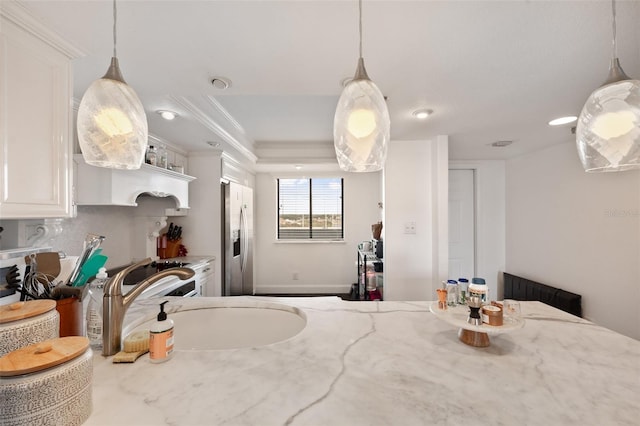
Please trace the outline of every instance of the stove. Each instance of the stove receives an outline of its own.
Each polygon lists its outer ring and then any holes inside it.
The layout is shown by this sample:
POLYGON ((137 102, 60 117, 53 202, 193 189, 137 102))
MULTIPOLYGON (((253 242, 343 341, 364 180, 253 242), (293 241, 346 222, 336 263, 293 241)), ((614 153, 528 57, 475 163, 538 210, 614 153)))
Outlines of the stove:
MULTIPOLYGON (((189 266, 188 262, 173 261, 165 260, 166 261, 153 262, 148 265, 137 268, 132 271, 125 277, 123 285, 134 285, 160 271, 172 268, 189 266)), ((113 273, 109 273, 110 277, 113 273)))

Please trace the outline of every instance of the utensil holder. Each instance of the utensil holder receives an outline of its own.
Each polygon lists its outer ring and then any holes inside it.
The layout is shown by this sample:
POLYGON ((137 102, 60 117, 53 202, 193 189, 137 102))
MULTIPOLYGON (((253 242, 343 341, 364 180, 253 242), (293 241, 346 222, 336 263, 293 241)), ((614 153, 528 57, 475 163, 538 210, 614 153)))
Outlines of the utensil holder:
POLYGON ((75 297, 67 297, 69 298, 61 299, 56 301, 56 310, 58 311, 60 318, 60 330, 59 335, 60 337, 73 336, 83 336, 83 306, 79 298, 75 297))

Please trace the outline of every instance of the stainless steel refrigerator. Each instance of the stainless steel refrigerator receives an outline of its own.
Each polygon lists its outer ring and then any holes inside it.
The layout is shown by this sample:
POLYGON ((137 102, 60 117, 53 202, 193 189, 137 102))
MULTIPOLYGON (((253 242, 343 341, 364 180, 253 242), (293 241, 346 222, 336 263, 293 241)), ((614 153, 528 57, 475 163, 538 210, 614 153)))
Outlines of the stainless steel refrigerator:
POLYGON ((223 257, 222 265, 223 271, 222 296, 242 295, 254 295, 253 270, 253 247, 254 243, 253 234, 253 189, 230 181, 229 183, 222 183, 222 225, 223 245, 222 249, 223 257))

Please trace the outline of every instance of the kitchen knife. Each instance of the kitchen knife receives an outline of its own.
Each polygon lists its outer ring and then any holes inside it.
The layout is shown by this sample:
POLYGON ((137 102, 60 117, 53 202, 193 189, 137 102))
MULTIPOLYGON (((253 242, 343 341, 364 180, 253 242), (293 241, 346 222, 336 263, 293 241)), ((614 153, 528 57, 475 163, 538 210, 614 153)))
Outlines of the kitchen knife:
POLYGON ((178 226, 180 227, 177 227, 177 231, 176 233, 175 240, 179 240, 181 236, 182 232, 182 226, 178 226))
POLYGON ((171 240, 172 235, 174 231, 174 226, 173 222, 171 222, 168 229, 167 233, 166 233, 168 241, 169 240, 171 240))

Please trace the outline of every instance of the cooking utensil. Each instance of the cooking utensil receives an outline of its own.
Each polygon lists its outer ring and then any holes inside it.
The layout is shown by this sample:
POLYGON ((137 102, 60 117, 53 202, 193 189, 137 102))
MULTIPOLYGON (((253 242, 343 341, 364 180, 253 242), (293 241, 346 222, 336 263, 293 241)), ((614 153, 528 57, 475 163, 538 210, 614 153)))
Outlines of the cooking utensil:
POLYGON ((43 274, 39 274, 38 266, 35 253, 28 256, 30 261, 29 263, 30 271, 23 283, 23 289, 28 297, 32 299, 49 298, 50 282, 48 278, 43 274))
POLYGON ((91 255, 93 255, 105 238, 104 236, 100 236, 93 234, 87 234, 84 244, 83 251, 76 264, 72 273, 67 281, 66 285, 72 285, 76 281, 77 277, 80 272, 81 268, 91 255))
POLYGON ((108 259, 108 257, 104 255, 98 254, 94 254, 85 262, 75 280, 73 281, 72 286, 75 287, 84 286, 88 280, 90 278, 96 275, 101 267, 103 267, 108 259))
POLYGON ((14 265, 10 267, 8 272, 5 278, 7 284, 8 284, 9 288, 17 288, 21 282, 19 269, 17 265, 14 265))
POLYGON ((30 265, 26 265, 25 268, 25 277, 22 283, 20 290, 20 301, 25 301, 27 296, 27 292, 26 290, 25 283, 29 277, 30 273, 30 265))
POLYGON ((41 253, 33 254, 24 258, 27 265, 31 263, 31 260, 34 256, 37 263, 37 268, 38 272, 46 275, 52 281, 59 275, 61 270, 60 257, 59 253, 55 252, 45 252, 41 253))

